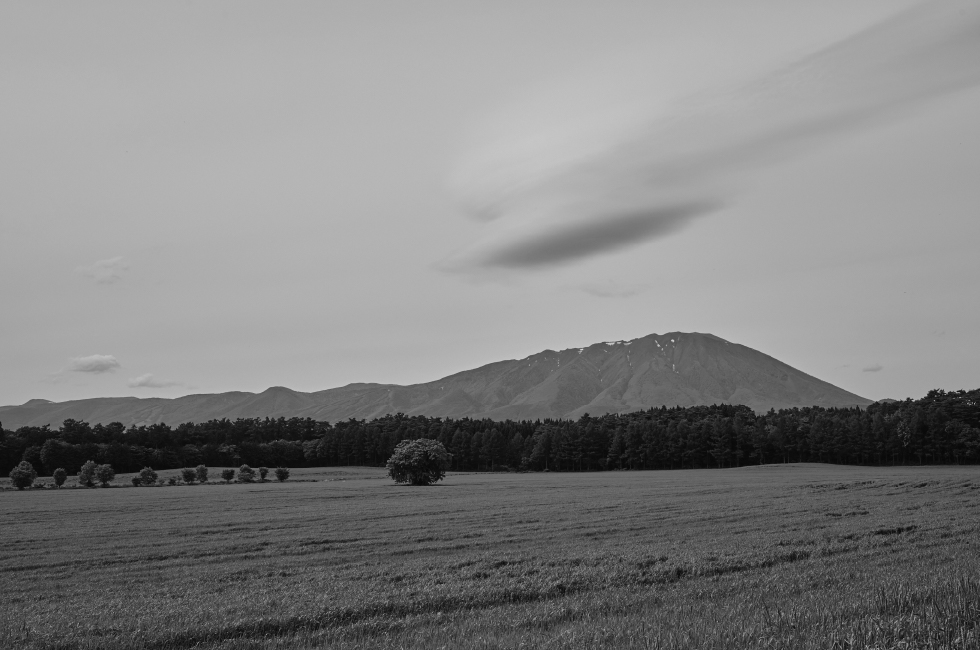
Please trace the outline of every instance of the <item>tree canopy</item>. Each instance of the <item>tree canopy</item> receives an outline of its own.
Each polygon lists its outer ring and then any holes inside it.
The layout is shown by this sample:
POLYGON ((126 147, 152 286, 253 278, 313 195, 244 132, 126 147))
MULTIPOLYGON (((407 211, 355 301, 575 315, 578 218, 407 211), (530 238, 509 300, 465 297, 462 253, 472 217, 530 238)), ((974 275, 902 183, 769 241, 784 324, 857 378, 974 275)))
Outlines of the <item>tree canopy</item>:
POLYGON ((31 487, 37 477, 37 473, 29 462, 23 461, 10 471, 11 483, 19 490, 31 487))
POLYGON ((429 485, 443 479, 450 462, 449 454, 443 445, 437 440, 423 438, 415 440, 403 440, 395 448, 394 452, 387 462, 388 475, 397 483, 407 483, 420 486, 429 485))

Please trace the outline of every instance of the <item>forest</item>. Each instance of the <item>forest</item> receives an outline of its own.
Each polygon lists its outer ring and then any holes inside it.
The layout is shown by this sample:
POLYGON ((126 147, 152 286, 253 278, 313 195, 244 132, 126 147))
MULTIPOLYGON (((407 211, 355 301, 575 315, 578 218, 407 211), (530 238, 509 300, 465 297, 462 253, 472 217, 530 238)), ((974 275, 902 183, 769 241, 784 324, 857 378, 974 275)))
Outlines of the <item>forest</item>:
POLYGON ((74 475, 87 460, 110 465, 118 472, 133 472, 145 467, 168 469, 197 466, 234 467, 243 464, 277 467, 383 466, 399 441, 428 437, 442 442, 452 455, 452 471, 590 471, 628 469, 716 468, 792 462, 816 462, 869 465, 980 464, 980 389, 952 391, 936 390, 921 399, 875 403, 866 408, 793 408, 759 414, 744 406, 728 405, 653 408, 632 413, 582 417, 577 420, 498 421, 481 419, 391 415, 366 421, 354 419, 333 423, 300 418, 247 418, 178 424, 175 428, 163 423, 125 427, 122 423, 94 424, 66 419, 59 428, 25 426, 13 431, 0 429, 0 474, 5 475, 22 460, 29 461, 40 475, 49 476, 58 467, 74 475))

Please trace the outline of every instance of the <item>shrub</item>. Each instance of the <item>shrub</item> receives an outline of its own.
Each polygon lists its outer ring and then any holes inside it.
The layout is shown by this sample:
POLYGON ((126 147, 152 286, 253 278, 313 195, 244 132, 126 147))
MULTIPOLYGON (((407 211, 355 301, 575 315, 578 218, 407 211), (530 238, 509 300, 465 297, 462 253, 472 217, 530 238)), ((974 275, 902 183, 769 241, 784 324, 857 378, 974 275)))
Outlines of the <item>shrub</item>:
POLYGON ((208 469, 204 464, 196 466, 196 470, 197 480, 201 483, 207 482, 208 478, 208 469))
POLYGON ((255 471, 248 466, 247 464, 243 464, 238 471, 238 477, 241 482, 249 483, 255 481, 255 471))
POLYGON ((27 461, 22 461, 16 466, 10 470, 9 475, 11 482, 19 491, 32 486, 37 477, 37 473, 32 464, 27 461))
POLYGON ((449 465, 449 454, 441 443, 435 440, 425 438, 414 440, 403 440, 396 446, 393 454, 387 462, 388 475, 397 483, 408 483, 412 485, 429 485, 444 478, 445 472, 449 465))
POLYGON ((101 464, 96 467, 95 471, 95 475, 103 487, 108 487, 110 482, 115 478, 115 472, 111 465, 107 464, 101 464))
POLYGON ((145 486, 153 486, 157 481, 158 475, 151 467, 144 467, 139 473, 140 483, 145 486))
POLYGON ((57 468, 52 474, 55 484, 59 489, 64 484, 67 478, 67 471, 63 468, 57 468))
POLYGON ((260 467, 258 471, 259 473, 260 479, 261 481, 265 481, 269 471, 268 468, 264 467, 260 467))
POLYGON ((86 487, 94 487, 95 472, 98 466, 94 461, 89 460, 83 464, 78 474, 78 485, 86 487))
POLYGON ((277 467, 275 470, 275 476, 279 482, 283 482, 289 478, 290 472, 289 468, 283 467, 277 467))
POLYGON ((221 478, 227 482, 229 482, 234 478, 235 474, 235 470, 230 468, 222 470, 221 474, 221 478))
POLYGON ((191 484, 195 481, 197 477, 197 473, 195 469, 191 468, 184 468, 181 470, 181 474, 183 481, 187 484, 191 484))
POLYGON ((131 480, 133 486, 138 487, 141 485, 141 479, 139 474, 137 474, 133 476, 132 475, 131 480))
POLYGON ((175 476, 171 476, 167 479, 167 483, 171 486, 176 486, 178 481, 177 477, 175 476))

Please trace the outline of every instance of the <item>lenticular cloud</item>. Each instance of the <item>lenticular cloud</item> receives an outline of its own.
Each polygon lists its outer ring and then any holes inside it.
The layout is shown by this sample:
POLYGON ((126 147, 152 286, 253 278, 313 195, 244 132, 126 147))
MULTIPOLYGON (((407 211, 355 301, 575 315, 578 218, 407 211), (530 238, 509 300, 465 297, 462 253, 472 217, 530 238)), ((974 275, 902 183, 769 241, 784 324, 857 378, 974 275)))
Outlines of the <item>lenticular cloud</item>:
POLYGON ((498 133, 490 150, 476 151, 457 182, 465 210, 487 221, 485 237, 450 260, 446 266, 458 270, 542 267, 576 260, 674 232, 689 221, 725 207, 746 183, 775 163, 803 153, 835 137, 893 118, 928 100, 980 84, 980 4, 968 0, 923 4, 785 67, 734 87, 709 89, 671 104, 640 120, 612 111, 598 112, 589 127, 567 129, 551 139, 498 133))

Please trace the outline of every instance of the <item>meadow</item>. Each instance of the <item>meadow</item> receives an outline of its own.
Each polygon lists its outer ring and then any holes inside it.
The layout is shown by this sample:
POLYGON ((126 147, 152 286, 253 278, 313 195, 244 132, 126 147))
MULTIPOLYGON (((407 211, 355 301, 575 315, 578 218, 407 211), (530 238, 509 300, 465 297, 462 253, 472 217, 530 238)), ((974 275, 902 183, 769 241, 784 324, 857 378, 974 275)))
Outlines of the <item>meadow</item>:
POLYGON ((379 469, 337 468, 295 470, 290 482, 168 487, 0 491, 0 648, 243 648, 980 648, 980 466, 874 468, 812 464, 788 464, 713 470, 508 474, 449 474, 441 484, 424 488, 394 485, 379 469))

